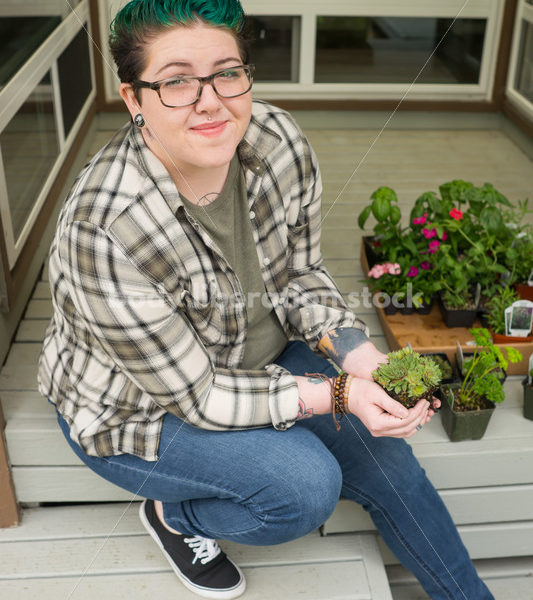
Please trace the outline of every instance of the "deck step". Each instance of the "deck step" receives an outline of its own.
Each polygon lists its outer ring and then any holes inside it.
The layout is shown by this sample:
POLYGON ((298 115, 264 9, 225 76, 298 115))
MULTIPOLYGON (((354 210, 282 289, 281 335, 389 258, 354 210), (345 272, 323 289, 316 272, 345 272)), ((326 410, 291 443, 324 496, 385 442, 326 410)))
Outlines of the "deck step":
MULTIPOLYGON (((23 599, 65 597, 76 588, 76 599, 92 600, 99 595, 105 598, 113 585, 113 597, 118 599, 168 597, 172 594, 184 600, 197 598, 179 583, 156 545, 143 529, 137 516, 138 503, 93 506, 55 507, 25 510, 22 527, 0 531, 0 553, 3 558, 0 568, 0 585, 6 597, 23 599)), ((247 600, 265 598, 264 591, 268 590, 269 596, 292 600, 298 598, 309 600, 339 600, 348 598, 362 600, 393 600, 374 534, 347 535, 340 538, 322 537, 316 532, 301 539, 277 546, 252 547, 221 541, 221 546, 244 570, 248 583, 247 600)))

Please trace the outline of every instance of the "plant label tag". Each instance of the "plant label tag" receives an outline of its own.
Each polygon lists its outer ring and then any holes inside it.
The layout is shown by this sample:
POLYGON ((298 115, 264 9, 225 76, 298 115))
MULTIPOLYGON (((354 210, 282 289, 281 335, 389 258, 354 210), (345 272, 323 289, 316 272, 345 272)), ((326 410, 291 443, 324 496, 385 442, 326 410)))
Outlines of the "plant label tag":
POLYGON ((532 286, 533 288, 533 269, 529 275, 528 280, 528 286, 532 286))
POLYGON ((528 384, 531 385, 533 384, 533 353, 532 353, 529 358, 528 377, 528 384))
POLYGON ((460 371, 464 362, 464 357, 462 348, 459 342, 459 341, 456 342, 457 352, 457 360, 458 364, 457 366, 459 371, 460 371))
MULTIPOLYGON (((520 300, 513 303, 510 308, 511 312, 509 326, 510 335, 518 337, 527 337, 531 330, 533 322, 533 302, 526 300, 520 300)), ((506 314, 508 309, 505 310, 506 314)))
POLYGON ((475 301, 475 307, 478 307, 479 305, 480 298, 481 294, 481 286, 479 282, 478 282, 476 286, 474 303, 475 301))
POLYGON ((510 323, 512 311, 512 306, 510 306, 505 309, 504 315, 505 321, 505 334, 506 336, 510 336, 510 323))

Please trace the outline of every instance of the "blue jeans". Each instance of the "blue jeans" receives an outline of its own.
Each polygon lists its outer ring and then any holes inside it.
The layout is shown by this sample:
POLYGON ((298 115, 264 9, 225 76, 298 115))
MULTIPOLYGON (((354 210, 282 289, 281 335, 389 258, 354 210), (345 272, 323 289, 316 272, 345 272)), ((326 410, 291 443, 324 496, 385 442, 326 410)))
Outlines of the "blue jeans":
MULTIPOLYGON (((373 438, 357 417, 351 415, 342 419, 340 432, 336 431, 330 414, 303 420, 285 432, 269 428, 224 432, 210 431, 192 427, 170 414, 164 417, 158 462, 148 462, 130 454, 102 458, 88 456, 70 438, 67 423, 58 415, 59 423, 70 445, 83 462, 102 477, 135 494, 163 501, 165 519, 170 526, 184 533, 252 545, 272 545, 295 539, 317 529, 333 512, 340 496, 361 504, 370 514, 382 537, 401 562, 414 573, 432 599, 488 600, 494 598, 478 576, 446 508, 405 441, 392 438, 373 438)), ((303 342, 290 342, 276 361, 295 375, 316 372, 332 375, 336 372, 328 361, 316 355, 303 342)))

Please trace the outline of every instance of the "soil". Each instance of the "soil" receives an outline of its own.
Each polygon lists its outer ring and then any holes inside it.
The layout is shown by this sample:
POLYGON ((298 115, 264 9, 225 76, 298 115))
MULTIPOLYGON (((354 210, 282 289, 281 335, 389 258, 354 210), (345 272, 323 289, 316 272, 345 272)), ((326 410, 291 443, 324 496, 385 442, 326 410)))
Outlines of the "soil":
POLYGON ((443 303, 446 309, 450 311, 456 311, 454 310, 462 311, 466 311, 477 310, 477 307, 474 300, 473 299, 469 299, 464 306, 460 307, 461 308, 450 306, 443 300, 443 303))
POLYGON ((437 410, 433 405, 435 400, 433 396, 437 389, 438 388, 433 388, 433 389, 420 396, 416 397, 409 397, 406 392, 397 395, 394 391, 389 391, 385 389, 386 393, 394 399, 401 403, 407 408, 411 408, 415 406, 419 400, 423 399, 427 400, 430 404, 430 409, 437 410))
POLYGON ((493 408, 493 406, 487 399, 483 397, 479 398, 476 402, 475 408, 471 408, 460 404, 459 399, 459 389, 453 389, 454 399, 453 412, 469 412, 475 410, 480 410, 493 408))

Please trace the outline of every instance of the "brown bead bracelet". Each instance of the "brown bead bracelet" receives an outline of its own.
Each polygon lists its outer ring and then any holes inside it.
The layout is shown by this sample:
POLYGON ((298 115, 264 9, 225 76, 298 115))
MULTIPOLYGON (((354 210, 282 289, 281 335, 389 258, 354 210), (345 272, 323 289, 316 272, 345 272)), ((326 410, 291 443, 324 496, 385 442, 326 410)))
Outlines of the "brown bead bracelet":
POLYGON ((330 378, 320 373, 306 373, 306 376, 317 377, 329 383, 331 387, 332 415, 337 430, 340 430, 340 426, 339 422, 344 416, 350 412, 348 408, 348 397, 350 386, 353 376, 341 371, 338 376, 334 378, 330 378))

